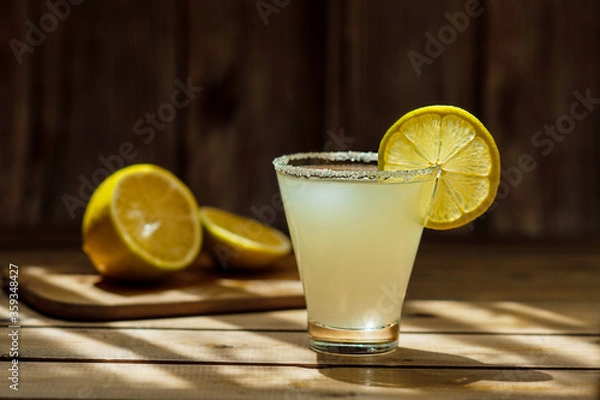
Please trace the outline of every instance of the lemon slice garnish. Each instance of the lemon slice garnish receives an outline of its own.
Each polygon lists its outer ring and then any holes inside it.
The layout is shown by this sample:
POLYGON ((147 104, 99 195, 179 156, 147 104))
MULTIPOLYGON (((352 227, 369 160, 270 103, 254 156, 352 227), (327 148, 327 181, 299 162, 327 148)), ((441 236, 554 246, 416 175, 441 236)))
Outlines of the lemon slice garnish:
POLYGON ((387 132, 380 142, 378 157, 379 170, 415 169, 433 166, 440 166, 440 172, 435 193, 431 202, 428 218, 424 227, 441 230, 450 229, 462 226, 472 221, 484 213, 494 201, 500 180, 500 157, 494 139, 482 123, 470 113, 458 107, 443 105, 435 105, 417 109, 402 116, 387 132))

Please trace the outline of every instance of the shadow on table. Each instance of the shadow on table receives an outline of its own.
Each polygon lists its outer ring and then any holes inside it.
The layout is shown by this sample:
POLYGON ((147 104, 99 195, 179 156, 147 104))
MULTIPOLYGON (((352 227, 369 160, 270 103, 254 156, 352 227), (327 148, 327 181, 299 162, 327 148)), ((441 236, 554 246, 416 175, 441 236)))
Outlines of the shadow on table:
POLYGON ((407 348, 400 348, 387 356, 361 357, 334 356, 322 354, 318 354, 317 358, 320 373, 329 378, 344 382, 370 386, 408 388, 461 386, 480 381, 511 382, 536 382, 549 381, 553 379, 551 375, 528 368, 497 366, 490 364, 485 364, 466 357, 443 353, 418 350, 407 348), (382 366, 381 357, 393 357, 400 360, 399 364, 382 366), (348 363, 339 364, 342 357, 348 363))

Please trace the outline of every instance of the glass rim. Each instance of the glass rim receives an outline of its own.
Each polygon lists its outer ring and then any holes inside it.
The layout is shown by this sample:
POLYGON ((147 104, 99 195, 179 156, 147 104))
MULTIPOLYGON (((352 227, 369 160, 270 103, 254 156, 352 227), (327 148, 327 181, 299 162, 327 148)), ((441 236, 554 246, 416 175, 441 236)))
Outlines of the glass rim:
POLYGON ((408 182, 423 181, 436 178, 439 170, 438 166, 414 169, 406 169, 390 171, 384 171, 369 169, 346 169, 314 168, 309 165, 292 165, 292 161, 307 160, 313 159, 328 162, 371 163, 376 163, 378 160, 378 152, 356 151, 335 151, 333 152, 303 152, 285 155, 275 158, 272 162, 277 173, 292 177, 305 178, 352 180, 390 180, 408 182))

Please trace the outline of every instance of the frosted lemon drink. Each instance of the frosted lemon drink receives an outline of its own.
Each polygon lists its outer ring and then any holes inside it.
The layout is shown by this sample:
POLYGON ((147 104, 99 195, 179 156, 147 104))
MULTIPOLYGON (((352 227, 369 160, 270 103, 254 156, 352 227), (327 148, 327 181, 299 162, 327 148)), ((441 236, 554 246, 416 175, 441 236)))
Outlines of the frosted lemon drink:
POLYGON ((450 106, 430 106, 408 113, 395 123, 382 139, 378 153, 352 152, 322 153, 302 153, 279 157, 274 162, 307 305, 309 345, 315 351, 354 355, 378 354, 393 351, 397 346, 401 309, 423 228, 448 229, 464 225, 485 212, 495 196, 499 180, 499 155, 491 135, 477 119, 462 109, 450 106))
POLYGON ((432 168, 416 171, 388 173, 376 170, 377 153, 311 153, 280 157, 275 162, 279 183, 307 303, 311 347, 327 351, 343 353, 371 353, 388 351, 396 347, 400 311, 421 236, 428 203, 433 191, 436 169, 432 168), (343 340, 349 334, 353 340, 343 340))

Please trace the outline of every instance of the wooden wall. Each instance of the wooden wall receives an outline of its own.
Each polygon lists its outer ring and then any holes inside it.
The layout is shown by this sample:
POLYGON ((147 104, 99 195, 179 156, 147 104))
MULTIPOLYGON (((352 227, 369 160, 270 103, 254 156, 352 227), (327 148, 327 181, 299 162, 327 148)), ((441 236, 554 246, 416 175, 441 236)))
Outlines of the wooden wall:
POLYGON ((303 150, 338 149, 376 150, 383 132, 406 111, 430 103, 449 103, 465 107, 479 116, 498 140, 504 168, 503 180, 494 209, 468 227, 448 235, 507 237, 563 238, 595 235, 600 232, 600 3, 594 0, 520 0, 426 0, 419 2, 399 0, 105 0, 5 0, 0 10, 1 65, 0 103, 0 227, 5 235, 36 231, 77 233, 89 191, 104 177, 104 170, 138 162, 152 162, 170 169, 189 184, 201 204, 214 205, 285 227, 277 199, 277 185, 270 161, 277 155, 303 150), (172 95, 189 83, 194 89, 188 97, 172 95))

